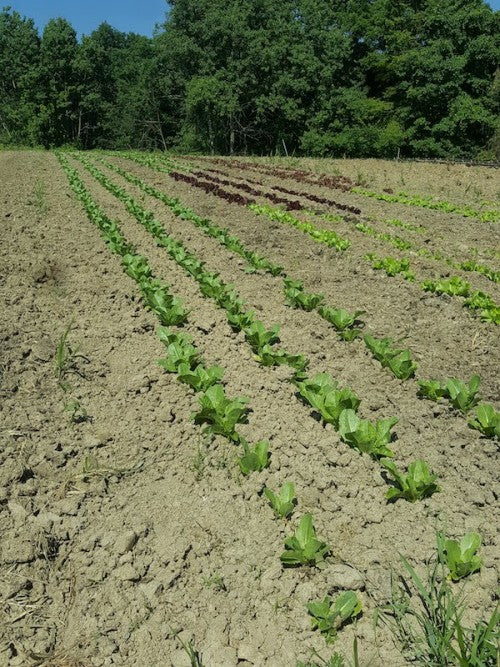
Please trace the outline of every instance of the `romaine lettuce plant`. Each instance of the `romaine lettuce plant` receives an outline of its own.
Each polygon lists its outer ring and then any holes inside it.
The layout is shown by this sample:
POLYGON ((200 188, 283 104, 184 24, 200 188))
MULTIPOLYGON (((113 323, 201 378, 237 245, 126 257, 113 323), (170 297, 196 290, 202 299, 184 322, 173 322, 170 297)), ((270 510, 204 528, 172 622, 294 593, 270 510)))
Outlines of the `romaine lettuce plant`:
POLYGON ((479 534, 472 532, 466 534, 458 541, 444 538, 442 534, 438 532, 438 549, 449 570, 449 578, 455 582, 471 574, 480 570, 482 565, 482 560, 476 553, 481 545, 481 538, 479 534))
POLYGON ((316 308, 324 299, 324 295, 320 294, 308 293, 304 291, 303 285, 302 281, 285 278, 285 294, 288 304, 295 308, 300 308, 307 311, 311 311, 316 308))
POLYGON ((361 329, 364 323, 358 318, 366 312, 364 311, 356 311, 352 314, 345 310, 333 308, 333 307, 322 306, 317 310, 323 318, 333 325, 343 340, 350 341, 359 336, 361 329))
POLYGON ((140 284, 143 280, 151 277, 151 269, 146 258, 140 255, 132 254, 127 254, 122 257, 122 262, 126 273, 137 282, 140 284))
POLYGON ((477 395, 480 383, 480 377, 477 374, 470 379, 469 384, 467 384, 460 380, 452 378, 447 381, 445 388, 446 392, 445 396, 448 397, 453 407, 465 414, 471 410, 479 401, 479 397, 477 395))
POLYGON ((159 365, 163 367, 167 372, 174 373, 178 373, 180 366, 183 365, 191 369, 192 368, 199 363, 199 354, 196 348, 188 343, 173 342, 168 345, 167 350, 167 357, 158 361, 159 365))
POLYGON ((367 453, 374 458, 382 457, 392 457, 393 453, 387 446, 392 440, 391 428, 399 421, 396 417, 377 420, 374 424, 368 420, 360 419, 353 409, 347 409, 340 412, 338 430, 343 440, 351 447, 363 453, 367 453))
POLYGON ((411 360, 411 352, 407 349, 403 350, 392 348, 392 339, 388 338, 376 339, 372 336, 366 335, 364 339, 366 345, 370 350, 375 359, 379 361, 383 367, 389 368, 394 375, 399 379, 406 380, 413 376, 417 368, 417 364, 411 360))
POLYGON ((376 270, 384 270, 389 277, 393 277, 400 273, 404 279, 411 281, 415 280, 415 275, 410 269, 410 263, 408 259, 399 260, 390 256, 381 258, 371 253, 365 256, 366 259, 372 262, 372 267, 376 270))
POLYGON ((201 362, 192 369, 190 363, 180 363, 177 368, 178 380, 192 387, 196 392, 205 391, 214 384, 220 383, 223 377, 224 371, 222 368, 216 366, 205 368, 201 362))
POLYGON ((340 415, 343 410, 350 409, 355 412, 360 405, 360 400, 353 391, 347 388, 339 389, 338 383, 331 378, 329 374, 317 374, 314 378, 310 379, 298 380, 295 383, 302 398, 318 412, 326 422, 334 424, 337 429, 340 415))
POLYGON ((269 466, 269 443, 266 441, 259 441, 252 450, 247 443, 243 441, 243 445, 244 453, 242 457, 238 459, 239 466, 242 474, 247 475, 251 472, 260 471, 269 466))
POLYGON ((496 438, 500 440, 500 412, 497 412, 492 405, 484 403, 478 405, 475 418, 471 419, 468 423, 470 427, 479 431, 488 438, 496 438))
POLYGON ((264 494, 277 515, 283 518, 288 518, 292 513, 297 502, 294 485, 290 482, 285 482, 282 487, 278 495, 266 487, 264 490, 264 494))
POLYGON ((278 333, 280 329, 279 325, 275 325, 271 329, 267 330, 264 325, 260 320, 254 320, 249 326, 244 329, 246 339, 249 343, 254 351, 258 353, 260 349, 267 345, 272 345, 280 341, 278 333))
POLYGON ((458 276, 454 276, 448 279, 428 280, 422 281, 422 287, 425 291, 429 291, 438 294, 447 294, 451 296, 458 296, 467 297, 470 293, 470 284, 458 276))
POLYGON ((285 539, 285 551, 281 554, 280 559, 285 566, 309 565, 317 565, 323 562, 325 557, 331 551, 326 543, 317 539, 311 514, 305 514, 300 521, 294 536, 285 539))
POLYGON ((247 408, 248 399, 243 397, 239 397, 233 400, 228 399, 224 392, 224 388, 219 384, 215 384, 207 389, 199 398, 200 407, 200 411, 194 414, 194 421, 198 424, 207 424, 206 431, 216 434, 222 435, 235 442, 239 442, 240 436, 236 433, 235 428, 238 423, 246 423, 247 419, 248 407, 247 408))
POLYGON ((383 458, 380 462, 382 467, 386 469, 392 476, 396 486, 388 490, 385 497, 389 500, 396 500, 399 498, 404 498, 410 502, 414 502, 428 497, 440 490, 439 486, 436 484, 437 476, 431 472, 427 463, 423 460, 417 460, 409 465, 406 475, 401 474, 396 467, 393 461, 383 458))
POLYGON ((309 361, 302 355, 297 355, 289 353, 284 350, 275 348, 267 344, 257 350, 256 356, 256 360, 264 366, 288 365, 293 368, 298 372, 302 372, 307 368, 309 361))
POLYGON ((334 602, 331 597, 326 596, 323 601, 311 603, 307 605, 308 611, 312 618, 311 620, 312 628, 317 629, 323 634, 327 643, 331 643, 336 639, 338 630, 343 625, 359 616, 362 611, 362 604, 356 593, 352 591, 346 591, 338 596, 334 602))

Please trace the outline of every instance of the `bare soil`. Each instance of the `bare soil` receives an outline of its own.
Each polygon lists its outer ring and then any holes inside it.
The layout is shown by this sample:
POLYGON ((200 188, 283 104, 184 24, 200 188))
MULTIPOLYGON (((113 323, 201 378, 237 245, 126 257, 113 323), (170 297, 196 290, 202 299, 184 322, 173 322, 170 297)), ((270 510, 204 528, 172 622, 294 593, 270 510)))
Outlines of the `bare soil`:
MULTIPOLYGON (((244 479, 237 470, 235 447, 221 438, 207 438, 189 417, 198 405, 196 396, 157 365, 165 350, 156 335, 157 320, 143 308, 136 285, 125 275, 76 200, 54 155, 0 152, 0 238, 7 251, 0 259, 0 293, 2 298, 0 476, 0 665, 123 665, 183 667, 191 663, 179 640, 197 649, 206 667, 289 667, 309 659, 313 649, 326 658, 336 649, 350 657, 354 635, 359 639, 361 665, 408 665, 386 628, 372 629, 372 614, 389 596, 391 567, 400 570, 399 553, 406 555, 420 571, 435 549, 435 527, 441 525, 452 538, 472 529, 481 533, 484 567, 463 584, 472 623, 492 609, 497 583, 498 530, 497 444, 474 431, 446 406, 417 399, 417 381, 399 382, 370 357, 362 341, 342 343, 320 316, 287 307, 280 278, 246 272, 243 261, 115 173, 102 169, 154 213, 167 230, 231 283, 266 325, 281 324, 282 346, 311 359, 311 372, 327 372, 359 393, 363 417, 397 416, 396 462, 400 467, 423 457, 439 475, 441 491, 423 502, 386 504, 386 485, 378 464, 348 448, 333 429, 318 422, 296 396, 285 368, 265 369, 258 365, 243 337, 232 332, 221 309, 200 294, 196 282, 182 271, 111 195, 72 159, 97 203, 120 224, 124 233, 191 310, 186 328, 208 363, 224 366, 228 396, 248 396, 253 411, 241 431, 250 440, 269 439, 272 456, 269 469, 244 479), (334 647, 326 647, 322 636, 311 630, 305 604, 349 587, 357 589, 365 604, 362 619, 341 631, 334 647), (332 554, 325 569, 283 569, 279 560, 284 538, 291 534, 304 512, 312 512, 319 537, 331 545, 332 554), (284 481, 294 481, 299 503, 290 522, 277 520, 261 495, 264 485, 277 490, 284 481), (54 357, 60 337, 70 324, 68 338, 77 355, 62 383, 56 378, 54 357), (80 422, 70 421, 75 400, 80 403, 80 422)), ((425 295, 417 285, 373 271, 361 256, 380 249, 377 242, 339 226, 338 233, 352 236, 353 248, 344 254, 322 247, 295 229, 271 222, 149 169, 115 158, 117 163, 238 235, 243 242, 305 281, 307 289, 324 293, 328 304, 365 311, 368 331, 405 341, 419 363, 418 378, 481 375, 481 394, 490 402, 498 401, 498 337, 496 328, 472 317, 459 300, 425 295)), ((496 227, 431 211, 412 211, 412 218, 428 227, 431 241, 459 254, 458 242, 492 248, 496 227)), ((391 205, 369 201, 373 216, 398 217, 391 205)), ((498 298, 497 286, 478 275, 465 277, 498 298)), ((340 200, 357 204, 356 195, 334 195, 340 200)), ((424 262, 418 268, 424 273, 438 269, 424 262)))

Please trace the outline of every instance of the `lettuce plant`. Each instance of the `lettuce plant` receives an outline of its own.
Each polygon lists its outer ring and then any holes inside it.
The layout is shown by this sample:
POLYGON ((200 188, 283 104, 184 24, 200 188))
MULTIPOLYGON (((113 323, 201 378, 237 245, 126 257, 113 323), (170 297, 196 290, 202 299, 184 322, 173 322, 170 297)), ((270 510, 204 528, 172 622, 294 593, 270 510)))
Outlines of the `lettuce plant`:
POLYGON ((376 270, 384 270, 389 277, 393 277, 400 273, 404 279, 411 281, 415 280, 415 275, 410 269, 410 263, 408 259, 399 260, 390 256, 382 258, 380 258, 371 253, 365 256, 365 259, 371 261, 372 267, 376 270))
POLYGON ((249 343, 254 351, 258 353, 260 349, 267 345, 272 345, 280 341, 278 333, 280 329, 279 325, 275 325, 271 329, 267 330, 264 325, 260 320, 254 320, 249 326, 244 329, 246 339, 249 343))
POLYGON ((392 339, 388 338, 377 339, 367 334, 364 339, 366 345, 370 350, 375 359, 379 361, 383 367, 389 368, 394 375, 399 379, 406 380, 413 376, 417 368, 417 364, 411 360, 411 352, 407 349, 403 350, 392 348, 392 339))
POLYGON ((460 380, 452 378, 447 381, 445 387, 445 395, 450 401, 453 406, 464 414, 468 412, 479 402, 479 398, 477 395, 480 383, 480 377, 476 375, 470 379, 469 384, 467 384, 460 380))
POLYGON ((399 421, 396 417, 377 420, 375 423, 359 418, 353 409, 347 409, 340 412, 338 430, 343 440, 351 447, 363 453, 367 453, 374 458, 383 457, 392 457, 393 453, 387 446, 392 440, 391 428, 399 421))
POLYGON ((383 459, 379 462, 392 476, 396 486, 388 490, 385 497, 389 500, 396 500, 399 498, 404 498, 410 502, 414 502, 428 497, 441 489, 436 483, 437 475, 431 473, 428 464, 423 460, 417 460, 409 465, 406 475, 401 474, 396 467, 393 461, 387 459, 383 459))
POLYGON ((466 534, 458 541, 449 539, 445 540, 442 534, 438 532, 438 548, 441 557, 449 569, 449 578, 453 581, 457 581, 471 574, 480 570, 482 565, 482 560, 476 553, 481 545, 481 538, 479 534, 472 532, 466 534))
POLYGON ((163 367, 167 372, 174 373, 178 373, 181 366, 186 367, 190 369, 199 363, 199 354, 196 348, 189 343, 173 342, 168 345, 167 350, 167 357, 158 361, 159 365, 163 367))
POLYGON ((445 397, 446 393, 445 385, 444 385, 438 380, 430 380, 426 381, 418 381, 419 386, 418 395, 429 399, 434 401, 438 401, 441 398, 445 397))
POLYGON ((177 368, 178 380, 192 387, 196 392, 205 391, 214 384, 220 383, 223 377, 224 371, 222 368, 216 366, 205 368, 201 362, 192 369, 190 363, 180 363, 177 368))
POLYGON ((188 312, 183 307, 180 299, 169 294, 166 287, 156 287, 154 284, 153 289, 148 289, 143 281, 142 289, 147 305, 158 317, 163 325, 171 326, 172 325, 179 325, 185 322, 188 316, 188 312))
POLYGON ((324 300, 324 296, 321 294, 308 293, 304 291, 303 285, 302 281, 285 278, 285 294, 288 304, 295 308, 300 308, 307 311, 311 311, 316 308, 324 300))
POLYGON ((176 333, 164 327, 160 327, 157 332, 158 338, 167 346, 172 343, 177 343, 181 345, 185 345, 190 344, 191 340, 186 334, 180 333, 176 333))
POLYGON ((278 495, 266 487, 264 490, 264 494, 277 515, 283 518, 288 518, 292 513, 297 502, 294 485, 290 482, 285 482, 282 487, 278 495))
POLYGON ((289 353, 284 350, 275 348, 267 344, 257 350, 256 359, 259 363, 265 366, 287 365, 293 368, 298 372, 302 372, 307 368, 309 361, 302 355, 293 354, 289 353))
POLYGON ((269 456, 268 452, 269 448, 269 443, 266 441, 259 441, 252 450, 247 443, 243 442, 244 453, 242 457, 238 459, 239 466, 242 474, 247 475, 251 472, 264 470, 269 464, 269 456))
POLYGON ((333 308, 333 307, 322 306, 317 310, 323 318, 332 324, 343 340, 350 341, 357 337, 361 333, 361 328, 365 324, 358 318, 366 312, 364 311, 356 311, 352 314, 345 310, 333 308))
POLYGON ((500 440, 500 412, 497 412, 491 404, 483 403, 477 406, 476 417, 468 421, 470 427, 479 431, 488 438, 496 438, 500 440))
POLYGON ((325 557, 331 551, 326 543, 317 539, 311 514, 305 514, 300 521, 294 536, 285 539, 285 551, 281 554, 280 559, 285 566, 309 565, 317 565, 323 562, 325 557))
POLYGON ((348 409, 355 411, 359 408, 360 400, 353 391, 348 388, 339 389, 337 381, 332 380, 329 374, 317 374, 314 378, 310 379, 298 380, 295 383, 302 398, 318 412, 326 422, 334 424, 337 429, 339 420, 341 412, 348 409))
POLYGON ((338 630, 341 626, 359 616, 362 612, 362 603, 355 592, 351 591, 346 591, 338 596, 335 602, 331 597, 327 596, 321 601, 308 604, 307 609, 312 618, 311 623, 313 629, 318 629, 322 634, 328 644, 336 640, 338 630))
POLYGON ((245 330, 253 324, 255 320, 255 313, 252 311, 244 312, 237 311, 233 312, 227 312, 227 318, 229 323, 232 328, 237 331, 245 330))
POLYGON ((224 388, 219 384, 214 384, 205 391, 199 398, 200 408, 199 412, 194 414, 194 421, 198 424, 207 424, 206 431, 216 434, 222 435, 235 442, 239 442, 240 436, 236 433, 235 428, 238 423, 246 423, 247 419, 248 407, 247 408, 248 399, 243 397, 239 397, 233 400, 228 399, 224 392, 224 388))
POLYGON ((422 287, 425 291, 429 291, 438 294, 447 294, 451 296, 460 296, 465 297, 469 296, 470 290, 470 284, 458 276, 454 276, 448 279, 428 280, 422 282, 422 287))
POLYGON ((146 258, 140 255, 132 254, 127 254, 122 257, 122 262, 126 273, 137 282, 140 283, 144 280, 151 277, 151 269, 146 258))

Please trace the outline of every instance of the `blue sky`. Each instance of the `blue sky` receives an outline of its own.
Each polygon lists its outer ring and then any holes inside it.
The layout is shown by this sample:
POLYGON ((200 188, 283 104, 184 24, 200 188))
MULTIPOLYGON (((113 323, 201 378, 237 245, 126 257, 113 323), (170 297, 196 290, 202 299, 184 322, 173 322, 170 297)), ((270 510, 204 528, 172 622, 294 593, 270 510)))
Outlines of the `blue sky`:
MULTIPOLYGON (((50 18, 61 16, 69 20, 79 35, 88 34, 105 20, 118 30, 125 32, 133 32, 151 36, 156 23, 164 21, 167 8, 167 0, 16 0, 0 0, 0 6, 9 5, 20 13, 34 19, 37 26, 41 30, 50 18)), ((489 0, 489 4, 493 9, 500 10, 500 0, 489 0)))
POLYGON ((0 7, 9 6, 21 14, 34 19, 36 25, 41 31, 50 18, 55 18, 61 16, 67 19, 79 34, 89 34, 101 23, 106 21, 115 28, 124 32, 134 32, 151 36, 156 23, 162 23, 165 18, 167 7, 167 0, 18 0, 0 0, 0 7))

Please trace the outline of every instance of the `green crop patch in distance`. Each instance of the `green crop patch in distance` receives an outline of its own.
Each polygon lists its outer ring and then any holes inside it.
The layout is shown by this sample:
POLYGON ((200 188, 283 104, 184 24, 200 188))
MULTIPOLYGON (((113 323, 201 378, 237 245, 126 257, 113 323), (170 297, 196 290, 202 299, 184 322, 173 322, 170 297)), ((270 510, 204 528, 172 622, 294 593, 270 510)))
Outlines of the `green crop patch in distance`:
POLYGON ((393 277, 399 274, 406 280, 411 281, 415 281, 415 274, 410 269, 410 263, 408 259, 403 259, 399 260, 389 256, 381 258, 372 253, 368 253, 364 258, 371 262, 372 266, 375 270, 384 270, 389 277, 393 277))

